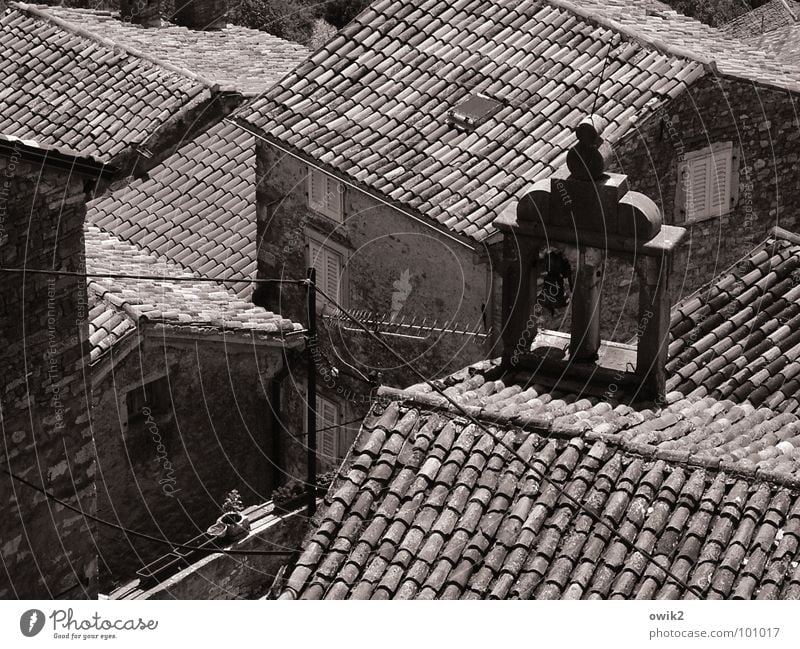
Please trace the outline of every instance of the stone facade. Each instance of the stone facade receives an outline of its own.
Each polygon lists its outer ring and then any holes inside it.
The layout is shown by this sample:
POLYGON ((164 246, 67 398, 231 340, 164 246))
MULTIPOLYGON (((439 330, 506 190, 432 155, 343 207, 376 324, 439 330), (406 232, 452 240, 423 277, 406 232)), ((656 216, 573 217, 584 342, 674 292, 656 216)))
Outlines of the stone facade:
MULTIPOLYGON (((0 401, 3 437, 2 467, 49 491, 57 497, 91 514, 95 511, 95 460, 87 410, 83 351, 87 333, 86 281, 81 277, 28 274, 4 274, 0 283, 0 364, 4 377, 0 401)), ((4 568, 0 573, 0 598, 91 597, 96 591, 96 538, 88 520, 5 475, 0 474, 0 554, 4 568)), ((22 148, 0 157, 0 267, 83 272, 83 237, 87 180, 71 172, 26 162, 22 148)))
MULTIPOLYGON (((285 417, 271 404, 276 395, 273 378, 283 365, 282 349, 231 341, 204 340, 202 336, 181 338, 165 337, 165 331, 148 332, 146 324, 142 341, 127 352, 122 343, 93 367, 92 420, 98 455, 97 476, 98 510, 100 517, 131 529, 183 544, 205 531, 218 515, 227 491, 238 489, 246 506, 266 501, 275 487, 284 483, 288 443, 280 440, 293 439, 303 423, 285 417), (147 386, 148 406, 141 408, 141 385, 147 386)), ((135 571, 169 551, 165 545, 127 536, 113 528, 99 528, 101 590, 105 591, 135 576, 135 571)))
MULTIPOLYGON (((490 290, 490 274, 486 262, 479 259, 471 242, 436 229, 357 190, 344 187, 342 223, 309 209, 307 194, 308 165, 262 142, 258 148, 258 261, 260 277, 304 278, 309 261, 307 244, 310 237, 344 254, 341 300, 349 310, 365 309, 384 319, 439 321, 439 325, 452 321, 483 333, 491 324, 483 318, 490 290)), ((385 383, 405 386, 420 379, 364 334, 351 330, 355 327, 346 321, 337 322, 319 317, 320 366, 341 370, 333 379, 324 373, 318 380, 320 392, 347 402, 356 416, 367 412, 371 387, 346 366, 351 364, 362 373, 380 372, 385 383)), ((488 348, 485 339, 448 333, 428 335, 385 335, 384 339, 428 377, 434 378, 462 365, 485 357, 488 348)), ((285 285, 280 291, 274 287, 267 299, 271 308, 296 321, 307 322, 305 288, 285 285)))
MULTIPOLYGON (((648 115, 624 138, 613 146, 614 161, 609 171, 627 174, 631 189, 641 192, 655 201, 662 212, 664 223, 686 227, 687 235, 676 253, 670 278, 670 300, 673 304, 690 294, 743 257, 767 236, 771 227, 780 226, 790 230, 800 228, 800 216, 791 200, 800 190, 800 169, 797 148, 800 132, 796 118, 795 97, 787 92, 740 81, 707 76, 687 89, 682 95, 648 115), (732 209, 724 215, 688 223, 681 209, 681 188, 679 184, 679 164, 692 152, 725 142, 733 145, 732 189, 736 197, 732 209)), ((609 258, 603 274, 602 285, 603 308, 601 331, 604 339, 628 342, 637 330, 638 282, 632 266, 609 258)), ((570 309, 558 309, 553 315, 543 309, 539 311, 539 325, 545 328, 568 332, 570 325, 570 309)), ((576 259, 570 250, 566 254, 575 269, 576 259)), ((501 281, 497 281, 496 290, 499 296, 501 281)), ((499 259, 495 245, 491 254, 499 259)))
MULTIPOLYGON (((615 171, 628 174, 632 189, 651 197, 661 208, 665 223, 687 227, 688 235, 676 255, 671 278, 671 298, 673 303, 691 293, 739 260, 766 237, 774 225, 796 231, 800 225, 800 215, 792 201, 800 192, 800 168, 797 148, 800 135, 796 114, 796 98, 788 92, 739 81, 707 76, 640 124, 636 130, 613 148, 616 159, 615 171), (722 216, 688 224, 675 198, 680 195, 677 165, 691 152, 724 142, 732 143, 734 151, 733 186, 736 199, 732 209, 722 216)), ((611 267, 609 273, 611 313, 605 327, 620 323, 617 339, 622 339, 635 328, 638 291, 634 275, 629 268, 611 267)))

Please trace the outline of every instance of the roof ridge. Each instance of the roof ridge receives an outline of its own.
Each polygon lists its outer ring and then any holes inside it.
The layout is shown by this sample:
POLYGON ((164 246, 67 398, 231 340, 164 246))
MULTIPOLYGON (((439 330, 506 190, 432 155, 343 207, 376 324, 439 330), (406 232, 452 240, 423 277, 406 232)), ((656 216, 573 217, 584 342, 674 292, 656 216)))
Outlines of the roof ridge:
POLYGON ((795 12, 790 5, 787 0, 781 0, 782 3, 793 20, 796 22, 798 21, 798 18, 795 12))
MULTIPOLYGON (((495 425, 517 428, 555 440, 566 441, 582 439, 589 443, 601 442, 615 446, 623 452, 640 456, 645 459, 666 461, 672 465, 717 472, 751 481, 764 481, 793 489, 800 489, 800 478, 780 471, 747 466, 719 457, 705 457, 692 454, 689 449, 668 449, 628 439, 620 432, 610 433, 596 432, 592 430, 571 432, 543 425, 539 427, 532 421, 522 421, 520 417, 511 417, 486 413, 478 406, 462 406, 467 415, 484 424, 495 425)), ((455 418, 464 418, 464 413, 458 411, 442 397, 385 386, 380 386, 377 395, 389 398, 389 400, 445 413, 455 418)), ((793 413, 785 413, 796 421, 800 421, 800 417, 793 413)), ((377 428, 377 418, 370 429, 377 428)), ((697 396, 694 401, 703 401, 697 396)))
POLYGON ((717 73, 717 65, 714 59, 681 47, 663 41, 642 33, 635 29, 624 25, 611 18, 599 14, 591 10, 580 6, 569 0, 545 0, 546 3, 558 9, 572 13, 587 23, 605 28, 616 32, 646 48, 655 50, 665 55, 692 60, 703 65, 706 71, 717 73))
MULTIPOLYGON (((133 23, 120 19, 120 10, 85 7, 72 7, 63 5, 27 4, 27 6, 36 8, 48 14, 52 9, 68 12, 74 12, 94 16, 117 18, 119 23, 127 23, 133 27, 133 23)), ((302 43, 273 34, 273 33, 239 24, 227 23, 226 27, 262 36, 263 38, 278 41, 296 46, 310 52, 310 48, 302 43)), ((149 28, 149 30, 168 29, 179 29, 200 38, 202 34, 208 34, 208 31, 196 30, 178 24, 162 16, 162 26, 149 28)), ((14 0, 13 4, 24 4, 14 0)), ((68 23, 69 20, 61 19, 68 23)))
POLYGON ((214 92, 219 91, 219 84, 197 74, 129 46, 120 44, 116 42, 54 15, 36 6, 20 2, 7 2, 8 7, 27 13, 39 19, 52 24, 79 37, 92 40, 103 46, 114 50, 121 51, 160 67, 172 73, 177 74, 197 82, 214 92))

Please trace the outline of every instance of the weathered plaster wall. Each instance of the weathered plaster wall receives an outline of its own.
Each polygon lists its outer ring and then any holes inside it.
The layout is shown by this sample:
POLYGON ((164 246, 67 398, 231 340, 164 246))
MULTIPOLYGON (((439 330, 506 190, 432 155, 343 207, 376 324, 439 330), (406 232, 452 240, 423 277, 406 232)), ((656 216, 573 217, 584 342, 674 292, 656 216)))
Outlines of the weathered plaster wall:
MULTIPOLYGON (((350 309, 364 309, 389 317, 394 309, 398 315, 442 323, 451 320, 483 329, 483 308, 488 296, 487 270, 473 250, 356 190, 344 189, 345 220, 339 224, 308 209, 306 189, 307 168, 305 164, 265 144, 260 144, 258 154, 259 273, 261 277, 304 278, 306 270, 306 232, 311 230, 348 251, 345 302, 350 309), (396 284, 404 271, 409 271, 411 290, 398 302, 396 284)), ((458 335, 442 335, 417 339, 386 336, 386 340, 428 376, 436 377, 485 357, 487 347, 482 340, 458 335)), ((386 383, 405 386, 420 379, 363 335, 329 326, 320 336, 320 347, 325 348, 334 344, 339 355, 365 373, 372 369, 382 370, 386 383)), ((290 318, 307 322, 304 288, 284 286, 279 295, 276 287, 271 298, 275 309, 290 318)), ((364 392, 363 384, 356 392, 364 392)))
MULTIPOLYGON (((202 340, 168 341, 156 333, 148 336, 124 358, 114 358, 113 367, 94 388, 92 422, 98 453, 98 509, 100 516, 132 529, 177 542, 185 542, 204 531, 216 519, 227 491, 238 489, 246 506, 267 501, 272 489, 283 481, 281 452, 276 442, 271 401, 272 377, 282 361, 281 350, 273 347, 268 352, 252 345, 202 340), (153 415, 128 425, 127 394, 133 388, 163 376, 168 377, 171 412, 165 415, 153 415)), ((103 589, 126 579, 144 564, 166 553, 166 546, 130 537, 108 527, 98 531, 102 553, 100 567, 103 589)))
MULTIPOLYGON (((3 274, 0 280, 0 369, 3 375, 0 393, 0 425, 3 437, 0 466, 52 492, 56 496, 91 513, 95 511, 94 454, 88 422, 82 344, 88 337, 85 281, 80 277, 59 277, 44 275, 3 274)), ((76 598, 96 593, 95 539, 85 519, 0 473, 0 597, 48 598, 60 595, 76 598)), ((0 158, 0 266, 78 272, 84 271, 83 221, 85 214, 84 180, 77 176, 24 162, 17 154, 0 158)))

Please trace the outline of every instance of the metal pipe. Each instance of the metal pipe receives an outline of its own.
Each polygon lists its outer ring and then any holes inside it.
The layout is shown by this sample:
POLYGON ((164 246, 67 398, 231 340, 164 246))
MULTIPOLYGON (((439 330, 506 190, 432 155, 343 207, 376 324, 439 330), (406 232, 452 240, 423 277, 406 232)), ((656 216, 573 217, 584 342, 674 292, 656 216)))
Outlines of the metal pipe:
POLYGON ((316 312, 316 270, 312 267, 307 270, 308 281, 307 290, 308 330, 307 363, 307 447, 308 451, 307 480, 307 513, 309 518, 315 515, 316 509, 317 459, 316 410, 316 369, 314 356, 318 342, 317 337, 316 312))

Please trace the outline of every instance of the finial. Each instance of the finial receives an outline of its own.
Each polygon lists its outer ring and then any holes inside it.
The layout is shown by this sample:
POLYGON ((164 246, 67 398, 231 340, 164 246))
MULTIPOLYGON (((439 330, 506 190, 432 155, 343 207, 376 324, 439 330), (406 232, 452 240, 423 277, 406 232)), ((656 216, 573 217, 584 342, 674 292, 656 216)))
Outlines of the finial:
POLYGON ((567 153, 567 165, 573 179, 589 181, 598 180, 604 175, 606 163, 610 157, 611 153, 610 147, 605 143, 602 134, 608 124, 607 120, 594 114, 586 117, 578 125, 575 130, 578 143, 567 153))

